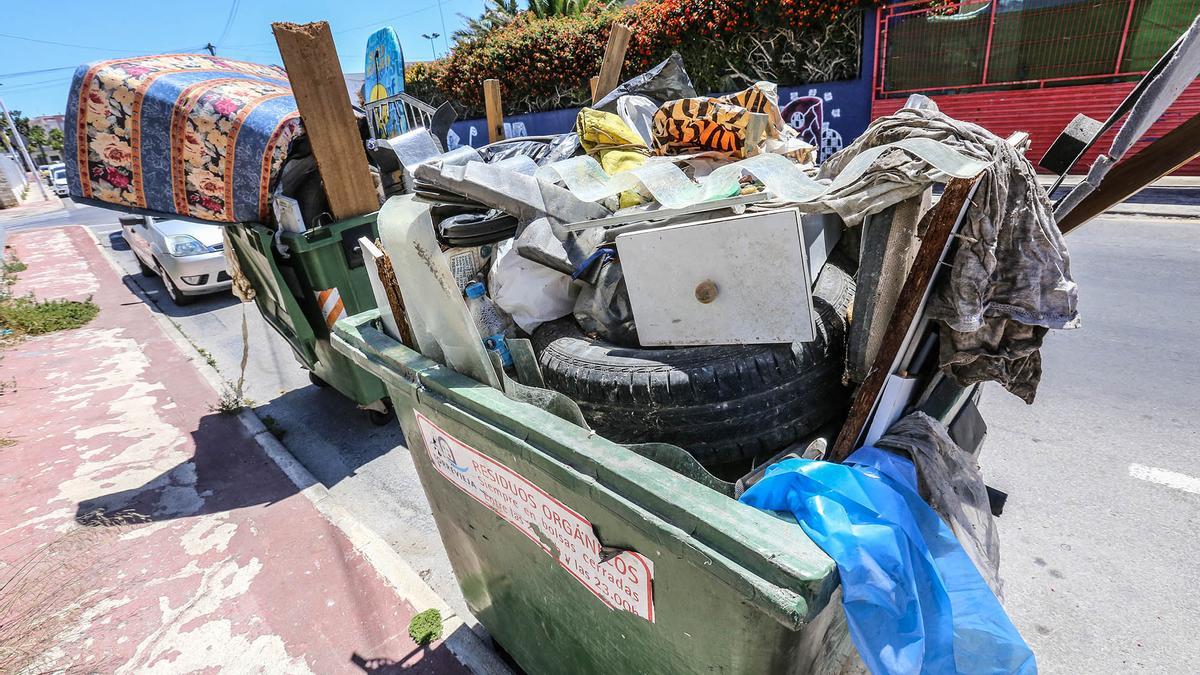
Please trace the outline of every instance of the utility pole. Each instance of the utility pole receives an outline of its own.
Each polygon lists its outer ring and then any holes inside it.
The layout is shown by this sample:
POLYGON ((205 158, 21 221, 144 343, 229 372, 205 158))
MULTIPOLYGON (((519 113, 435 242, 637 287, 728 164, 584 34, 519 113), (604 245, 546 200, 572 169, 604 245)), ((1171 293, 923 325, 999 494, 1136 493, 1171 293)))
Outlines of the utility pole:
POLYGON ((42 177, 37 173, 37 166, 32 161, 26 149, 22 137, 3 102, 2 97, 0 97, 0 109, 7 124, 11 130, 18 149, 25 162, 30 169, 38 186, 41 195, 44 202, 48 197, 42 177))
POLYGON ((211 56, 215 56, 215 45, 209 42, 202 48, 209 51, 211 56))

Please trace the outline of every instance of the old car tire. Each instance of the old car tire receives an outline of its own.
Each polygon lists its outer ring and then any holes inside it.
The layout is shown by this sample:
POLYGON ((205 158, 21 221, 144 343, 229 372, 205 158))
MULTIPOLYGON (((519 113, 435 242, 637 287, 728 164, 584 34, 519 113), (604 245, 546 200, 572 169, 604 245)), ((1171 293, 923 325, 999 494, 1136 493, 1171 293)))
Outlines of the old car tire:
POLYGON ((705 346, 681 348, 629 348, 586 337, 571 316, 543 325, 532 336, 547 385, 575 400, 591 425, 604 436, 618 443, 657 441, 679 445, 709 466, 736 461, 786 446, 821 426, 846 407, 848 392, 842 384, 844 338, 847 325, 846 314, 853 299, 854 281, 843 265, 826 264, 814 289, 817 335, 813 342, 793 344, 705 346))
POLYGON ((193 296, 184 295, 178 288, 160 264, 158 268, 158 274, 162 281, 169 297, 176 306, 185 306, 193 303, 195 299, 193 296))

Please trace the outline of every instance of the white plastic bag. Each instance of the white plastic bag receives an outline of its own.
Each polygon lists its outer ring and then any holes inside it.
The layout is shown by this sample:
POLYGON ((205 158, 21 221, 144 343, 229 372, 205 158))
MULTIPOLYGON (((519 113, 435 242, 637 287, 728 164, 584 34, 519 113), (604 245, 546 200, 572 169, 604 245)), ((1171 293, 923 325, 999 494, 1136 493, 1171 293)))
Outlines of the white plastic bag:
POLYGON ((572 287, 570 277, 522 257, 516 252, 511 239, 497 245, 488 283, 493 301, 513 318, 517 325, 530 334, 543 323, 557 319, 572 313, 574 305, 576 292, 572 287))

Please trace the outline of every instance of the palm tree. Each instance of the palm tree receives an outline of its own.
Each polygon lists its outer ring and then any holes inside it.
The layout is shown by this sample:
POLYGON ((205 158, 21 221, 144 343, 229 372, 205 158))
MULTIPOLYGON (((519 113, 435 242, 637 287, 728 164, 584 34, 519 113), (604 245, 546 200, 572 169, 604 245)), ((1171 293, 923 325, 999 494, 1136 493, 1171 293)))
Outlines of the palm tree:
POLYGON ((485 8, 483 14, 477 18, 468 17, 460 13, 459 16, 467 23, 464 28, 454 31, 451 37, 455 42, 472 40, 508 23, 519 13, 520 9, 517 4, 517 0, 485 0, 485 8))
POLYGON ((528 0, 529 11, 539 18, 547 18, 555 16, 571 16, 581 14, 591 6, 606 8, 620 4, 621 0, 528 0))

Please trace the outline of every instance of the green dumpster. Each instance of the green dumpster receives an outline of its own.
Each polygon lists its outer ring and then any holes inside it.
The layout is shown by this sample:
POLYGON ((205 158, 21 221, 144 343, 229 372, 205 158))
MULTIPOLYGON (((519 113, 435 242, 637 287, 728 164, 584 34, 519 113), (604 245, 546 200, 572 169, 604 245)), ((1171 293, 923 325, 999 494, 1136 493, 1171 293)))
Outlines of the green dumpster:
POLYGON ((279 232, 280 243, 286 247, 287 258, 276 248, 276 231, 255 222, 227 226, 231 251, 237 256, 238 266, 255 290, 255 302, 266 321, 289 343, 298 362, 318 378, 362 406, 377 405, 388 395, 381 381, 333 349, 330 344, 330 326, 339 317, 373 309, 376 305, 358 242, 359 237, 377 237, 375 213, 312 228, 302 233, 279 232))
POLYGON ((853 652, 839 603, 834 563, 792 522, 755 510, 538 407, 509 398, 503 392, 447 368, 398 343, 379 329, 377 309, 337 322, 333 347, 385 382, 452 565, 469 608, 502 647, 529 673, 775 673, 836 672, 853 652))

